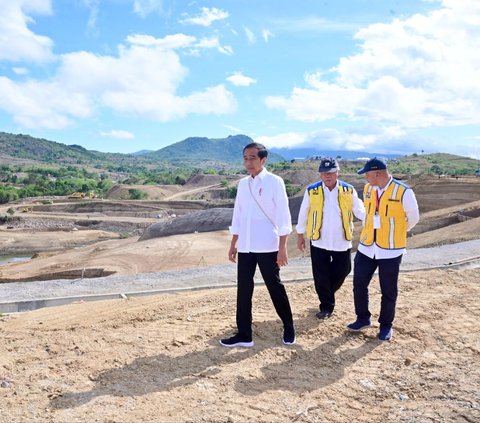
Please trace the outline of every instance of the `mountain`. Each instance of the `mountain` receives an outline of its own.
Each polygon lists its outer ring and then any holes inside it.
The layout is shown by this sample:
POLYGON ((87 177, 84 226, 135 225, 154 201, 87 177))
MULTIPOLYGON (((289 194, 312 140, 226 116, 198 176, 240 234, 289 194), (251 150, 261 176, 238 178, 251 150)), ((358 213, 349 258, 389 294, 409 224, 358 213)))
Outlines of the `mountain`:
MULTIPOLYGON (((158 168, 165 169, 175 167, 230 169, 242 169, 242 151, 245 146, 254 140, 243 134, 220 139, 213 139, 198 137, 192 137, 155 151, 136 154, 104 153, 86 149, 79 145, 68 145, 44 139, 35 138, 28 135, 0 132, 0 164, 22 164, 42 166, 46 164, 57 165, 89 166, 99 169, 111 169, 123 172, 141 172, 146 168, 158 168)), ((480 160, 453 155, 439 153, 405 156, 390 162, 389 167, 396 172, 407 174, 424 173, 451 175, 473 175, 480 167, 480 160)), ((309 149, 282 149, 274 148, 269 150, 268 162, 273 163, 300 157, 325 156, 341 157, 347 161, 353 159, 377 156, 394 159, 399 156, 360 152, 309 149)))
MULTIPOLYGON (((174 165, 193 165, 223 163, 238 165, 242 165, 242 156, 243 148, 248 144, 254 141, 249 137, 245 135, 231 135, 226 138, 217 139, 213 139, 202 137, 191 137, 179 142, 170 145, 154 152, 145 154, 144 157, 153 158, 169 162, 174 165)), ((273 163, 286 160, 282 156, 276 153, 269 151, 268 162, 273 163)))
MULTIPOLYGON (((21 134, 11 134, 0 131, 0 153, 3 162, 8 162, 8 157, 16 158, 15 163, 20 159, 39 162, 39 164, 80 165, 90 165, 98 168, 130 166, 180 166, 203 168, 210 167, 242 167, 242 153, 244 146, 254 141, 250 137, 243 135, 230 136, 220 139, 211 139, 203 137, 192 137, 155 151, 142 150, 132 154, 106 153, 86 149, 78 145, 69 145, 21 134)), ((269 164, 286 160, 277 154, 269 152, 269 164)))
POLYGON ((66 165, 95 165, 99 166, 133 164, 138 162, 134 156, 130 156, 118 153, 104 153, 92 150, 88 150, 79 145, 68 145, 44 139, 37 138, 22 134, 13 134, 0 132, 0 152, 5 161, 8 156, 17 159, 32 160, 37 162, 44 163, 66 165))
POLYGON ((272 148, 271 151, 280 155, 288 160, 297 159, 305 159, 318 156, 325 157, 340 157, 347 160, 354 160, 360 158, 365 158, 380 157, 388 159, 394 159, 400 157, 400 155, 363 152, 343 150, 331 150, 316 148, 272 148))
POLYGON ((150 150, 145 149, 131 153, 129 153, 129 154, 134 156, 147 154, 153 152, 153 150, 150 150))

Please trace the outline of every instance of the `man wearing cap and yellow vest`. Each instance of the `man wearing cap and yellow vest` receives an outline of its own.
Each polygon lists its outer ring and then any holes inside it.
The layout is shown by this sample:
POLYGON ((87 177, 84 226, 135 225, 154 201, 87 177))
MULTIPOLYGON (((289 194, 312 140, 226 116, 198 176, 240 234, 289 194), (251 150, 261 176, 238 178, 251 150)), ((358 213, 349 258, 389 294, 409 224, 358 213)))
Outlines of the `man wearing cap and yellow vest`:
POLYGON ((338 162, 333 157, 322 158, 319 168, 321 180, 307 187, 301 205, 296 228, 297 234, 297 246, 303 252, 305 248, 305 237, 310 240, 310 248, 313 278, 316 291, 320 302, 319 311, 316 316, 320 321, 330 318, 334 310, 335 304, 335 293, 342 285, 346 277, 351 272, 351 254, 353 231, 353 215, 362 220, 365 216, 365 208, 353 186, 342 181, 338 180, 339 170, 338 162))
POLYGON ((381 291, 381 307, 378 321, 381 326, 377 337, 382 341, 389 341, 393 335, 393 323, 398 293, 398 279, 400 264, 406 248, 407 232, 414 227, 419 220, 419 212, 417 202, 412 189, 405 184, 395 179, 389 174, 385 161, 377 158, 372 158, 357 173, 364 174, 367 182, 364 188, 364 202, 366 210, 366 217, 360 239, 357 253, 354 260, 354 268, 353 287, 355 310, 357 317, 356 321, 346 326, 350 331, 359 331, 371 325, 368 303, 368 287, 374 273, 378 267, 378 272, 381 291))

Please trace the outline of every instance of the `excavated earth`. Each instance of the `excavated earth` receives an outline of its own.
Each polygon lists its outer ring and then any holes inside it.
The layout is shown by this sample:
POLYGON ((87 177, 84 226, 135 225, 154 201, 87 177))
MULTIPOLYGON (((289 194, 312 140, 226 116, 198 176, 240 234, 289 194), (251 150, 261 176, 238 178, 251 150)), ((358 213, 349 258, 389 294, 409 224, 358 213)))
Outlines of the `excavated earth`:
MULTIPOLYGON (((297 329, 297 344, 289 348, 281 343, 281 326, 262 283, 256 288, 254 296, 254 347, 250 349, 225 349, 217 341, 235 329, 235 288, 223 288, 91 302, 81 302, 0 316, 0 404, 2 421, 79 422, 196 421, 241 422, 249 421, 340 422, 473 422, 480 420, 479 366, 480 268, 453 267, 402 272, 393 341, 381 344, 376 338, 380 294, 376 276, 371 285, 371 309, 375 326, 359 334, 346 333, 345 326, 354 316, 350 276, 338 294, 334 317, 322 323, 314 317, 318 304, 311 277, 286 284, 297 329)), ((0 277, 6 289, 11 281, 54 279, 73 271, 71 283, 92 269, 137 280, 154 272, 190 272, 198 277, 214 266, 228 265, 227 254, 230 236, 227 229, 231 203, 219 201, 216 180, 164 193, 163 199, 134 202, 112 200, 67 201, 55 198, 52 205, 32 203, 32 211, 14 213, 19 219, 0 228, 2 254, 35 253, 32 260, 0 266, 0 277), (179 217, 193 223, 186 233, 140 239, 155 224, 166 230, 179 217), (223 227, 213 230, 205 209, 223 209, 212 213, 223 227)), ((480 239, 480 178, 423 178, 405 181, 414 187, 422 213, 421 220, 409 238, 409 249, 453 245, 450 260, 455 261, 455 243, 480 239)), ((288 248, 292 259, 300 258, 291 235, 288 248)), ((301 196, 291 200, 292 217, 298 209, 301 196)), ((350 177, 360 192, 363 181, 350 177)))

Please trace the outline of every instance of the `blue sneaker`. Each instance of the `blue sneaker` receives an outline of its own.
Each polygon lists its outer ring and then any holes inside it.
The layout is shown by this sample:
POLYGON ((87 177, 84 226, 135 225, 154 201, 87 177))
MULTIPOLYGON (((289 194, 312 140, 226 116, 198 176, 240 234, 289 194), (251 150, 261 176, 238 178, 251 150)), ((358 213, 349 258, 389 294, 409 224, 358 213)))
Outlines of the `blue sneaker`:
POLYGON ((378 334, 378 339, 382 341, 390 341, 393 335, 393 329, 389 327, 380 327, 380 330, 378 334))
POLYGON ((355 332, 361 331, 362 329, 366 328, 371 327, 371 323, 370 319, 357 319, 355 322, 351 323, 346 326, 348 330, 355 332))

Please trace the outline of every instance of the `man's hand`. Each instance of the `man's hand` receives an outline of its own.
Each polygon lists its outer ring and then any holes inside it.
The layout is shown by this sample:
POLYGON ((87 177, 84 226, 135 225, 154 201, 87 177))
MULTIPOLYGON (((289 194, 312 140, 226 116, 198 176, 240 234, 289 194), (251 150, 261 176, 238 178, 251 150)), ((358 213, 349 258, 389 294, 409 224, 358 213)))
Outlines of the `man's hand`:
POLYGON ((284 248, 280 248, 277 255, 277 264, 279 267, 284 266, 288 264, 288 256, 286 247, 284 248))
POLYGON ((230 262, 236 263, 237 248, 235 246, 231 246, 228 253, 228 257, 230 262))
POLYGON ((237 248, 236 247, 238 239, 238 235, 233 235, 232 238, 229 251, 228 252, 228 258, 230 262, 236 263, 237 252, 237 248))
POLYGON ((297 234, 297 246, 299 250, 303 253, 305 249, 305 239, 303 234, 297 234))

